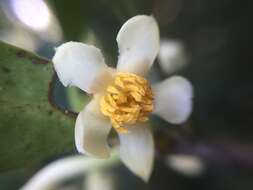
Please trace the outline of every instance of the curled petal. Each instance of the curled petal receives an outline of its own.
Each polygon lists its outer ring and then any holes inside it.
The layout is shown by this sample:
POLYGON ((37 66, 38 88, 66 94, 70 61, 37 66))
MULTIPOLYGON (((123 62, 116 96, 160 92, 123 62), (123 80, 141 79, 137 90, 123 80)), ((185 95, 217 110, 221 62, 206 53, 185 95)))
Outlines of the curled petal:
POLYGON ((150 175, 153 168, 154 156, 154 144, 153 137, 148 127, 142 124, 137 124, 133 126, 128 127, 129 131, 130 132, 126 133, 119 134, 120 142, 120 157, 125 165, 134 173, 145 181, 148 181, 150 175))
MULTIPOLYGON (((54 67, 60 80, 64 86, 75 86, 87 92, 88 93, 92 93, 96 92, 97 88, 97 81, 102 81, 107 78, 106 76, 109 70, 104 61, 103 56, 99 49, 98 49, 93 46, 77 42, 67 42, 56 48, 56 52, 53 58, 54 67), (103 78, 100 80, 98 79, 103 78)), ((103 84, 100 85, 103 87, 103 84)))
POLYGON ((117 154, 113 150, 111 158, 108 160, 96 159, 88 157, 82 156, 84 155, 78 155, 66 157, 55 161, 47 165, 36 173, 21 189, 22 190, 38 190, 55 189, 60 184, 67 180, 71 179, 75 176, 86 174, 92 171, 94 171, 94 168, 101 168, 112 166, 118 163, 119 161, 117 154))
POLYGON ((184 122, 189 116, 192 110, 192 105, 193 89, 191 83, 186 79, 182 77, 176 76, 174 76, 159 83, 153 86, 155 103, 155 107, 154 114, 158 115, 167 121, 173 124, 179 124, 184 122))
POLYGON ((99 158, 105 158, 109 157, 109 150, 110 152, 107 142, 107 137, 110 131, 111 127, 110 121, 105 118, 104 118, 99 109, 99 103, 98 99, 93 99, 85 108, 84 110, 80 112, 77 118, 75 126, 75 142, 78 152, 83 153, 85 153, 89 155, 92 155, 99 158))
POLYGON ((119 49, 119 59, 117 67, 118 70, 128 72, 134 73, 140 75, 145 75, 149 69, 152 65, 158 53, 159 49, 159 29, 156 21, 153 16, 140 15, 132 18, 127 21, 122 27, 119 32, 117 36, 117 41, 119 49))

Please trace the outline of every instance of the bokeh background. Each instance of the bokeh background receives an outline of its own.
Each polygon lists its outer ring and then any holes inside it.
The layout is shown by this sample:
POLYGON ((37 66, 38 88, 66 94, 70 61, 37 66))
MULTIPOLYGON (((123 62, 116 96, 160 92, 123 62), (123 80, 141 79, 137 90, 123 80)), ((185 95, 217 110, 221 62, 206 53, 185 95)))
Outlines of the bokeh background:
MULTIPOLYGON (((139 189, 164 189, 182 190, 187 189, 226 190, 253 189, 253 66, 252 62, 253 40, 253 9, 252 2, 248 0, 241 1, 237 0, 77 0, 71 1, 55 0, 0 0, 0 40, 38 54, 50 60, 54 53, 54 48, 66 41, 79 41, 95 45, 100 48, 105 56, 107 63, 112 66, 116 66, 118 53, 116 39, 117 33, 123 23, 131 17, 140 14, 152 14, 160 25, 161 43, 179 45, 179 62, 184 62, 180 68, 169 72, 165 69, 161 60, 157 60, 149 76, 150 80, 157 81, 175 74, 183 75, 192 82, 194 89, 194 111, 187 122, 179 126, 174 126, 154 117, 150 121, 153 127, 156 141, 156 158, 154 171, 148 184, 144 183, 120 163, 116 163, 96 172, 87 172, 80 176, 76 176, 58 185, 57 189, 83 189, 91 190, 106 189, 110 190, 139 189)), ((56 159, 69 155, 76 154, 72 138, 64 152, 59 151, 52 154, 43 155, 50 147, 41 145, 42 153, 36 158, 31 155, 22 156, 23 152, 17 152, 16 158, 29 159, 25 164, 13 167, 2 167, 6 163, 0 163, 0 189, 18 189, 32 176, 40 169, 56 159), (35 159, 36 165, 31 161, 35 159)), ((74 88, 65 89, 54 77, 51 101, 63 110, 78 112, 87 102, 90 98, 74 88)), ((3 105, 0 105, 0 116, 2 121, 4 115, 3 105)), ((1 138, 6 139, 6 135, 12 134, 1 130, 1 138)), ((34 146, 43 141, 34 141, 34 146)), ((0 146, 8 146, 4 144, 2 140, 0 146)), ((6 123, 1 122, 2 129, 6 123)))

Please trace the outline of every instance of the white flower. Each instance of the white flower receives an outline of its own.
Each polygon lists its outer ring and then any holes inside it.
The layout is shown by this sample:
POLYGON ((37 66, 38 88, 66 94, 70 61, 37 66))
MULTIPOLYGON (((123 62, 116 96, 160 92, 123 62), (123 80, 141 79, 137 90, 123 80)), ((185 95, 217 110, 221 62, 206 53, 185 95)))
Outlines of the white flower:
POLYGON ((151 87, 149 83, 144 77, 152 65, 159 51, 159 31, 157 23, 152 16, 141 15, 129 19, 121 28, 117 36, 117 41, 119 49, 119 57, 118 64, 116 69, 110 68, 105 64, 103 56, 99 49, 92 46, 76 42, 68 42, 57 48, 56 53, 53 59, 54 66, 60 80, 65 86, 74 86, 78 87, 84 91, 93 95, 93 99, 79 114, 76 121, 75 130, 75 141, 78 152, 101 158, 108 158, 110 150, 107 143, 107 137, 112 127, 118 132, 120 143, 119 149, 121 159, 128 168, 134 173, 146 181, 149 179, 152 170, 154 157, 154 143, 152 135, 149 128, 145 122, 151 112, 161 117, 170 123, 177 124, 184 122, 188 117, 191 112, 192 106, 192 97, 193 95, 191 83, 182 77, 175 76, 165 80, 151 87))

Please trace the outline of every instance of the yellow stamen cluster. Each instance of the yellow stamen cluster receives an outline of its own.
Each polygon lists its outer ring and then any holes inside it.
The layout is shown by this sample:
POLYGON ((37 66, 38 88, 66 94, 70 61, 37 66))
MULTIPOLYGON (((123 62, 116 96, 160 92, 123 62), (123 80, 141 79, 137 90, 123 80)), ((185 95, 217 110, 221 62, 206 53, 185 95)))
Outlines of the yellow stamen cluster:
POLYGON ((153 111, 153 94, 149 82, 144 78, 134 74, 128 73, 118 72, 115 77, 113 84, 109 85, 106 90, 106 95, 101 98, 100 105, 101 112, 106 116, 110 118, 113 127, 119 132, 127 132, 127 129, 123 126, 133 124, 137 122, 144 122, 148 120, 148 114, 153 111))

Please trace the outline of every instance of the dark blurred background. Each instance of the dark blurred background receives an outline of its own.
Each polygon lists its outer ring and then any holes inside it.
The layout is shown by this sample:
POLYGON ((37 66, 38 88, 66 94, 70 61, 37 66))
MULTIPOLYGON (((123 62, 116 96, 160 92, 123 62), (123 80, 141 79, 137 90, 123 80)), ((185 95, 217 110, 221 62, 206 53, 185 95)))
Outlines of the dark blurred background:
MULTIPOLYGON (((176 127, 156 118, 152 118, 151 123, 155 126, 156 148, 156 159, 154 171, 148 184, 144 183, 121 165, 110 168, 102 173, 109 178, 113 176, 113 187, 108 189, 165 189, 182 190, 186 189, 227 190, 248 190, 253 189, 253 52, 253 9, 252 2, 248 0, 241 1, 237 0, 101 0, 75 0, 71 1, 55 0, 46 1, 38 0, 0 0, 0 40, 39 54, 50 59, 54 53, 54 48, 63 42, 72 40, 93 44, 102 49, 108 64, 114 66, 117 62, 117 52, 116 35, 122 24, 131 17, 140 14, 152 14, 158 21, 160 28, 161 40, 171 40, 180 42, 183 46, 187 57, 185 66, 173 73, 183 75, 193 83, 194 89, 194 111, 187 123, 176 127), (40 11, 35 11, 39 7, 40 11)), ((21 170, 0 173, 0 189, 18 189, 33 173, 26 174, 21 170)), ((71 93, 63 92, 62 86, 57 83, 57 90, 61 96, 56 97, 56 102, 66 108, 78 111, 84 104, 67 99, 71 93)), ((157 60, 150 76, 155 80, 162 79, 171 75, 164 71, 157 60)), ((80 176, 74 183, 79 187, 82 180, 80 176)), ((46 160, 40 167, 44 166, 50 160, 46 160)), ((86 185, 84 189, 92 190, 86 185)), ((64 185, 69 186, 70 181, 64 185)))

